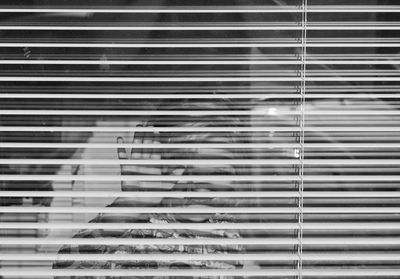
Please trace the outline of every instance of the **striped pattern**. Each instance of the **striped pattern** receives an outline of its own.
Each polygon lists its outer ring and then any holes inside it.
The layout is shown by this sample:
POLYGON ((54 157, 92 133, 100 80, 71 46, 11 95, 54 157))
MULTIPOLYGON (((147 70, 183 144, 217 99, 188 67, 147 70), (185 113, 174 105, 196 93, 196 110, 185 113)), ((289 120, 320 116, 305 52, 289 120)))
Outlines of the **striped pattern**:
POLYGON ((99 0, 76 1, 24 0, 19 2, 4 0, 0 3, 0 181, 0 277, 7 278, 141 278, 247 279, 264 278, 378 278, 400 278, 400 234, 399 149, 400 145, 399 4, 372 0, 263 0, 182 1, 178 0, 99 0))

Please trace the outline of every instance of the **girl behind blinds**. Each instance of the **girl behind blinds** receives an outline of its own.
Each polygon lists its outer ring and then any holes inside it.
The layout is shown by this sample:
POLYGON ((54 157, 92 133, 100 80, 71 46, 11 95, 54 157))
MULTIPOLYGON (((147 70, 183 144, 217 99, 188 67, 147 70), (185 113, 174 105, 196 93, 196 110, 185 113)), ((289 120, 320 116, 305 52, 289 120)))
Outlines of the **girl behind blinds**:
MULTIPOLYGON (((243 247, 235 245, 138 245, 134 246, 122 245, 117 246, 104 245, 94 246, 83 245, 79 246, 63 246, 58 253, 65 254, 94 253, 103 254, 218 254, 243 252, 243 247)), ((138 261, 132 262, 92 261, 61 261, 54 263, 53 268, 58 269, 204 269, 242 269, 243 263, 236 261, 191 261, 138 261)), ((208 238, 240 238, 240 231, 212 230, 144 230, 140 229, 120 230, 116 226, 115 230, 83 230, 73 237, 78 238, 173 238, 180 239, 187 238, 191 239, 208 238)), ((100 214, 90 222, 95 223, 208 223, 237 222, 235 216, 224 214, 146 214, 100 214)), ((119 159, 189 159, 194 161, 200 159, 229 159, 238 158, 233 149, 224 148, 212 149, 201 148, 179 149, 134 149, 130 152, 124 149, 118 149, 119 159)), ((146 167, 142 166, 126 165, 121 166, 121 175, 236 175, 236 168, 231 165, 198 165, 194 163, 189 165, 178 165, 154 166, 146 167)), ((237 140, 232 132, 189 132, 149 133, 136 133, 134 137, 134 143, 173 143, 177 144, 194 143, 233 143, 237 140)), ((237 206, 240 202, 234 199, 212 198, 155 198, 149 199, 117 198, 109 207, 131 207, 140 206, 163 207, 189 207, 237 206)), ((235 181, 212 182, 177 181, 168 183, 124 181, 121 186, 123 191, 230 191, 235 190, 235 181)), ((157 116, 143 123, 146 126, 194 127, 231 126, 239 126, 239 120, 232 116, 171 117, 157 116)), ((229 101, 225 100, 174 100, 162 102, 160 110, 230 110, 229 101)), ((221 278, 228 279, 233 277, 203 276, 189 278, 221 278)), ((75 279, 90 278, 112 278, 110 277, 71 277, 75 279)), ((129 276, 133 279, 158 277, 129 276)), ((125 142, 126 139, 119 138, 118 142, 125 142)), ((181 276, 172 278, 186 278, 181 276)))

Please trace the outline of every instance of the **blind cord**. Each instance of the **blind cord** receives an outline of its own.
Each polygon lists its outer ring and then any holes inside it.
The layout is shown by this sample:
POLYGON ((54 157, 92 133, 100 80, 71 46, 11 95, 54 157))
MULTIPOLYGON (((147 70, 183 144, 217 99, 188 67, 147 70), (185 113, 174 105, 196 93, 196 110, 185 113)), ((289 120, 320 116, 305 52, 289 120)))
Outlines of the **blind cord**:
POLYGON ((300 163, 301 161, 299 172, 300 177, 299 194, 299 234, 298 236, 299 240, 298 253, 299 257, 298 264, 299 279, 303 279, 303 271, 302 273, 303 265, 303 232, 304 212, 303 214, 304 200, 303 196, 304 188, 304 153, 305 121, 305 108, 306 86, 306 78, 307 56, 307 0, 302 0, 302 23, 301 42, 302 46, 301 65, 301 98, 300 107, 301 111, 300 128, 301 128, 300 135, 300 145, 301 149, 300 156, 300 163))

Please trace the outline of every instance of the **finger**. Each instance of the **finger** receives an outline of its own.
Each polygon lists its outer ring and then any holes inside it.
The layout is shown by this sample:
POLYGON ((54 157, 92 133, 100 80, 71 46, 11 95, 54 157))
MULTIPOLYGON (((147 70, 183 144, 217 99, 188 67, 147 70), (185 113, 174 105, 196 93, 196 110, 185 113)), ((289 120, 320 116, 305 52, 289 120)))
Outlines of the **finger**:
MULTIPOLYGON (((160 138, 160 136, 159 131, 155 131, 154 134, 154 138, 153 143, 155 144, 159 144, 161 143, 160 138)), ((162 149, 158 147, 153 150, 153 152, 155 152, 157 156, 161 155, 162 153, 162 149)))
MULTIPOLYGON (((155 144, 155 133, 153 132, 149 132, 147 137, 145 139, 145 143, 148 144, 155 144), (147 142, 146 140, 147 138, 147 142)), ((149 148, 147 149, 148 159, 151 159, 153 154, 155 151, 155 149, 153 148, 149 148)), ((147 126, 152 127, 154 126, 150 124, 147 126)))
MULTIPOLYGON (((136 165, 127 164, 123 164, 122 166, 121 164, 121 171, 123 175, 136 175, 140 173, 139 167, 136 165)), ((125 183, 127 183, 126 180, 125 183)))
MULTIPOLYGON (((150 159, 156 160, 160 160, 162 156, 161 157, 162 151, 162 149, 158 148, 153 148, 153 151, 151 155, 150 159)), ((153 144, 157 144, 160 142, 156 141, 153 141, 153 144)))
POLYGON ((161 174, 161 170, 160 167, 156 166, 142 166, 138 167, 138 175, 159 175, 161 174))
MULTIPOLYGON (((148 134, 147 132, 143 140, 143 144, 149 145, 154 143, 153 134, 153 133, 149 132, 148 134)), ((152 157, 153 149, 154 148, 143 148, 143 150, 142 155, 143 159, 150 159, 152 157)))
MULTIPOLYGON (((117 150, 118 158, 121 159, 126 159, 128 158, 126 149, 123 147, 118 147, 117 150)), ((122 137, 118 137, 117 139, 117 143, 119 144, 123 144, 124 142, 122 137)))
MULTIPOLYGON (((140 159, 141 157, 141 148, 137 147, 140 146, 142 144, 141 135, 141 133, 136 131, 134 133, 133 139, 133 143, 135 147, 134 146, 131 150, 131 158, 134 159, 140 159)), ((142 125, 140 124, 135 127, 142 127, 142 125)))
POLYGON ((161 158, 161 153, 160 155, 159 151, 154 151, 151 155, 150 159, 155 160, 160 160, 161 158))
MULTIPOLYGON (((159 148, 153 148, 151 156, 151 159, 161 159, 162 149, 158 147, 159 148)), ((153 144, 160 144, 160 136, 158 131, 155 131, 153 134, 153 144)))
POLYGON ((153 175, 151 174, 160 175, 161 173, 161 169, 159 166, 139 165, 128 165, 124 166, 125 175, 153 175))

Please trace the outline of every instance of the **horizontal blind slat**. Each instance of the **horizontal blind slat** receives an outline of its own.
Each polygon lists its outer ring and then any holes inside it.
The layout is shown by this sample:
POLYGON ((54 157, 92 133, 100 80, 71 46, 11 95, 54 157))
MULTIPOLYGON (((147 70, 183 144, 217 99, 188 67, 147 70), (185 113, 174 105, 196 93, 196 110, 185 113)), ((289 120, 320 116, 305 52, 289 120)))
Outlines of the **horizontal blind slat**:
MULTIPOLYGON (((127 148, 160 148, 164 149, 187 148, 297 148, 302 147, 297 143, 272 143, 258 144, 254 143, 232 144, 213 144, 209 143, 187 144, 150 144, 108 143, 41 143, 3 142, 1 147, 6 148, 116 148, 120 147, 127 148)), ((350 148, 365 148, 369 149, 380 148, 400 148, 400 143, 355 143, 338 143, 308 143, 304 144, 304 148, 323 149, 327 148, 331 149, 350 148)), ((28 131, 23 129, 22 128, 21 132, 28 131)), ((52 131, 51 129, 46 131, 52 131)))
MULTIPOLYGON (((0 275, 9 276, 15 275, 24 276, 77 276, 130 276, 134 275, 145 276, 198 276, 196 275, 209 276, 217 275, 222 276, 277 276, 281 277, 294 276, 298 276, 298 271, 293 269, 275 269, 253 270, 246 269, 242 270, 218 270, 214 269, 204 270, 193 270, 189 271, 183 270, 133 270, 116 270, 100 269, 92 270, 88 269, 84 270, 66 270, 32 269, 26 268, 22 269, 5 268, 0 270, 0 275)), ((303 268, 302 273, 305 276, 311 276, 319 278, 323 277, 342 276, 353 278, 362 276, 367 278, 379 276, 391 277, 400 275, 400 271, 395 268, 387 269, 373 269, 369 268, 357 269, 340 269, 336 268, 322 269, 311 269, 303 268)))
MULTIPOLYGON (((11 181, 45 181, 49 180, 56 181, 175 181, 239 181, 298 181, 301 177, 293 175, 294 176, 282 175, 278 176, 272 175, 167 175, 123 175, 119 176, 107 175, 0 175, 0 179, 11 181)), ((400 181, 400 175, 343 175, 339 176, 329 175, 303 175, 303 181, 400 181)))
MULTIPOLYGON (((222 115, 236 115, 240 116, 255 115, 263 116, 274 115, 297 115, 301 114, 301 111, 297 111, 279 110, 275 108, 271 109, 267 108, 268 109, 258 109, 246 111, 244 110, 234 110, 224 111, 220 110, 214 111, 210 110, 174 111, 142 111, 134 110, 130 111, 122 110, 105 110, 101 111, 97 110, 15 110, 4 110, 0 111, 0 115, 95 115, 110 115, 133 116, 144 116, 169 115, 178 116, 176 115, 193 116, 222 115)), ((394 110, 376 110, 373 109, 369 110, 309 110, 304 114, 309 115, 400 115, 400 111, 394 110)), ((146 127, 142 128, 132 127, 131 130, 142 131, 150 131, 172 129, 179 129, 179 127, 170 128, 166 127, 160 128, 154 128, 146 127)), ((185 131, 198 131, 201 129, 206 129, 210 130, 215 129, 220 129, 222 128, 205 127, 207 128, 199 127, 195 130, 195 127, 184 127, 185 131)), ((245 129, 261 129, 257 127, 245 127, 241 128, 227 127, 223 127, 226 129, 236 130, 245 129)), ((338 127, 342 129, 368 129, 368 127, 338 127)), ((304 129, 334 129, 331 127, 307 127, 304 129)), ((399 129, 399 127, 386 127, 386 129, 399 129)), ((286 129, 300 129, 297 127, 291 127, 286 129)), ((12 128, 5 127, 1 127, 3 130, 12 128)), ((274 129, 285 129, 282 126, 274 129)), ((67 129, 73 127, 61 127, 67 129)), ((270 127, 266 127, 266 129, 271 129, 270 127)))
MULTIPOLYGON (((0 25, 0 30, 29 30, 33 31, 40 30, 49 30, 62 31, 66 30, 71 31, 77 30, 94 31, 138 31, 147 30, 170 31, 174 30, 185 31, 185 30, 196 31, 200 30, 205 31, 223 30, 228 31, 247 30, 251 31, 268 30, 302 30, 303 27, 294 24, 279 24, 273 23, 261 25, 262 24, 256 24, 248 26, 200 26, 205 24, 196 23, 199 26, 185 26, 185 24, 177 26, 54 26, 20 26, 0 25)), ((341 23, 336 22, 335 25, 324 23, 312 23, 306 28, 311 31, 314 30, 332 30, 336 31, 351 30, 400 30, 400 25, 396 24, 383 24, 367 22, 354 24, 348 23, 341 23)))
MULTIPOLYGON (((117 43, 110 44, 104 43, 26 43, 23 42, 19 43, 0 43, 0 47, 6 47, 13 48, 17 47, 48 48, 296 48, 301 47, 301 44, 295 43, 232 43, 220 44, 216 43, 212 44, 206 43, 199 43, 193 44, 187 43, 183 44, 175 43, 166 43, 162 44, 150 43, 145 44, 135 43, 123 43, 125 44, 117 43)), ((307 44, 309 48, 320 48, 324 47, 329 48, 341 48, 345 47, 352 48, 364 48, 387 47, 399 47, 400 43, 353 43, 349 42, 337 43, 319 43, 311 42, 307 44)))
MULTIPOLYGON (((215 239, 210 238, 196 239, 159 239, 155 238, 145 239, 133 239, 113 238, 111 237, 98 239, 76 238, 27 238, 23 237, 19 238, 8 237, 0 239, 0 245, 156 245, 215 245, 299 245, 299 239, 286 237, 286 238, 273 237, 269 238, 251 238, 229 239, 223 239, 219 238, 215 239)), ((359 246, 360 245, 400 245, 400 237, 354 237, 311 237, 307 236, 302 239, 303 245, 318 245, 322 246, 337 245, 359 246)))
POLYGON ((0 270, 0 275, 9 276, 17 275, 24 276, 199 276, 197 275, 206 276, 295 276, 298 272, 294 270, 251 270, 247 269, 241 270, 222 270, 218 269, 186 270, 169 269, 165 270, 129 270, 110 270, 104 269, 88 270, 90 269, 82 270, 63 270, 49 269, 45 270, 35 269, 17 269, 8 268, 0 270))
MULTIPOLYGON (((9 164, 41 164, 45 165, 62 164, 98 165, 182 165, 180 164, 189 165, 296 165, 300 164, 309 165, 384 165, 400 165, 400 160, 392 159, 314 159, 305 159, 303 160, 297 159, 229 159, 225 160, 221 159, 214 159, 210 160, 204 159, 189 159, 185 160, 179 159, 173 159, 171 160, 163 159, 101 159, 23 159, 0 159, 0 165, 9 164)), ((141 148, 139 144, 138 148, 141 148)))
MULTIPOLYGON (((265 198, 288 197, 298 197, 299 193, 295 191, 242 191, 228 192, 224 191, 206 192, 189 192, 167 191, 160 192, 154 191, 126 192, 96 191, 89 190, 85 191, 38 191, 34 192, 28 191, 0 191, 0 197, 119 197, 123 198, 138 197, 188 197, 216 197, 247 198, 254 197, 265 198)), ((377 198, 381 197, 390 198, 396 198, 400 197, 400 192, 394 191, 311 191, 305 190, 302 197, 309 198, 313 197, 326 198, 330 197, 333 198, 377 198)))
MULTIPOLYGON (((299 255, 287 253, 250 254, 166 254, 41 254, 37 253, 32 255, 26 254, 22 255, 18 254, 0 254, 0 260, 24 260, 61 261, 65 260, 90 261, 102 261, 106 260, 125 261, 147 261, 151 260, 166 261, 177 261, 182 260, 186 261, 195 260, 221 260, 225 261, 234 260, 245 260, 249 261, 253 260, 266 261, 271 261, 275 262, 280 261, 293 261, 298 260, 299 255)), ((363 254, 355 253, 331 253, 303 253, 302 257, 304 261, 361 261, 396 261, 400 260, 400 255, 396 254, 368 253, 363 254)))
MULTIPOLYGON (((190 6, 193 8, 188 8, 184 6, 154 7, 148 7, 139 6, 134 9, 130 8, 118 9, 110 5, 107 9, 103 8, 71 8, 67 7, 59 8, 0 8, 0 12, 5 13, 106 13, 188 13, 271 13, 302 13, 303 11, 298 6, 284 5, 265 6, 247 5, 225 6, 227 5, 209 6, 190 6)), ((386 13, 396 13, 400 12, 400 8, 399 5, 308 5, 307 10, 308 13, 346 13, 350 12, 357 13, 381 13, 379 12, 386 13)))
MULTIPOLYGON (((113 229, 117 228, 122 230, 127 229, 164 229, 213 230, 218 229, 247 230, 296 230, 300 228, 299 223, 219 223, 170 223, 164 224, 142 223, 64 223, 40 223, 18 222, 3 222, 0 225, 0 229, 55 229, 60 230, 83 229, 113 229)), ((400 230, 400 224, 397 222, 322 222, 318 223, 306 222, 302 224, 303 230, 334 231, 342 230, 347 231, 354 231, 358 230, 367 231, 377 231, 400 230)))
MULTIPOLYGON (((211 213, 252 214, 260 213, 261 214, 283 214, 300 213, 300 209, 296 207, 201 207, 197 208, 187 207, 107 207, 103 208, 95 207, 8 207, 0 206, 0 212, 5 213, 87 213, 154 213, 173 213, 188 214, 192 213, 203 214, 211 213)), ((337 213, 348 214, 352 213, 359 214, 400 213, 400 207, 387 206, 377 207, 368 206, 366 207, 310 207, 304 206, 301 211, 306 214, 310 213, 321 214, 330 214, 337 213)))
MULTIPOLYGON (((128 61, 124 60, 109 60, 105 61, 97 60, 13 60, 9 59, 5 60, 0 60, 0 64, 9 65, 17 65, 21 64, 36 65, 110 65, 301 65, 303 62, 296 60, 261 60, 249 57, 249 60, 174 60, 132 60, 128 61)), ((341 61, 335 60, 309 60, 304 64, 311 65, 396 65, 400 64, 400 60, 380 60, 345 60, 341 61)))

